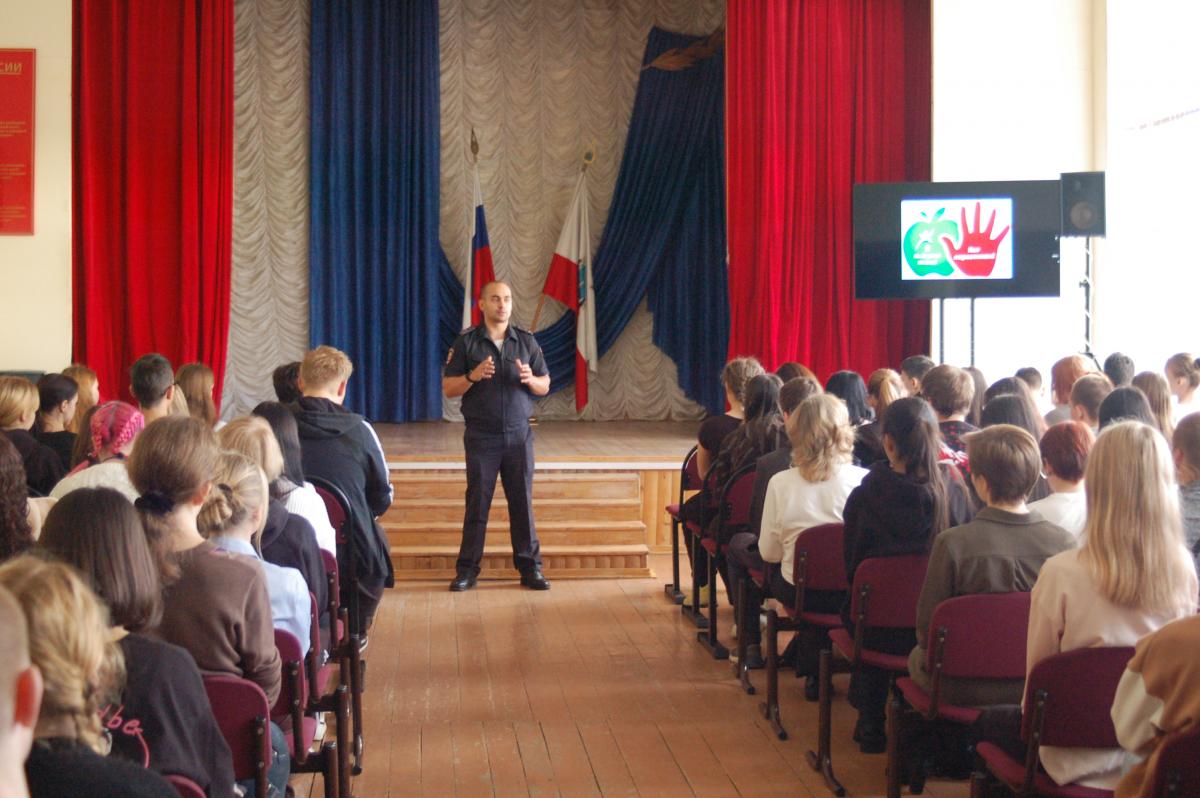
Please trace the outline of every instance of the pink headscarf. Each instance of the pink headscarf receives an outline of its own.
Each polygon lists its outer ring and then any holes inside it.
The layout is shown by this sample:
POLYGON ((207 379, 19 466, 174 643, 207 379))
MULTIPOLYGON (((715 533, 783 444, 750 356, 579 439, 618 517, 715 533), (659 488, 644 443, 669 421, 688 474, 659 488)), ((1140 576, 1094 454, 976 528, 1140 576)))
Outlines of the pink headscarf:
POLYGON ((135 406, 119 401, 110 401, 98 407, 91 418, 90 430, 93 456, 98 458, 102 450, 106 449, 113 454, 118 452, 137 436, 145 426, 144 416, 135 406))

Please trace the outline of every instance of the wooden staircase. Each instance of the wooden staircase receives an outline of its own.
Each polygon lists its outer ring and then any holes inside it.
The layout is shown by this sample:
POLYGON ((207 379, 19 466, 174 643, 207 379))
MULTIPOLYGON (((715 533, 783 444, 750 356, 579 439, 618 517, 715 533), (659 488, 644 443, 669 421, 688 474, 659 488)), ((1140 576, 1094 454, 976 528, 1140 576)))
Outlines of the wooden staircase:
MULTIPOLYGON (((653 575, 648 566, 641 477, 637 470, 559 470, 538 468, 533 483, 534 519, 541 546, 544 573, 550 578, 641 577, 653 575)), ((390 474, 395 493, 392 505, 380 521, 386 532, 397 579, 453 578, 462 530, 466 476, 462 469, 395 470, 390 474)), ((515 578, 508 527, 508 510, 502 487, 498 479, 490 515, 480 578, 515 578)))

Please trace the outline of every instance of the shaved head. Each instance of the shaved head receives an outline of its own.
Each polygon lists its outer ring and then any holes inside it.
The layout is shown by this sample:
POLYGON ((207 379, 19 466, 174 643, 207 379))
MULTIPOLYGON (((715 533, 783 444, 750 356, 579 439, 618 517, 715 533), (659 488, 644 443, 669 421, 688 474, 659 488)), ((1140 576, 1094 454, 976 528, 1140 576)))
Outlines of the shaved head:
POLYGON ((500 329, 506 328, 511 314, 513 301, 511 287, 503 281, 492 281, 483 286, 480 293, 479 306, 488 325, 500 329))
POLYGON ((491 292, 500 287, 506 288, 511 297, 512 289, 506 282, 497 280, 486 283, 480 290, 480 301, 485 300, 491 292))

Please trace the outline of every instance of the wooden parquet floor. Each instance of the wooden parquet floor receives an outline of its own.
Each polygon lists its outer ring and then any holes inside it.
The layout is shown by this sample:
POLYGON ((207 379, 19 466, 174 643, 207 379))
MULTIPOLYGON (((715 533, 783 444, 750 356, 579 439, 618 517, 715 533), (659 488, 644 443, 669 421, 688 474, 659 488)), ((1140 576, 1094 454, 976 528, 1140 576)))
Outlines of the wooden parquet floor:
MULTIPOLYGON (((629 580, 559 581, 545 594, 524 590, 512 582, 482 583, 473 591, 451 595, 443 582, 407 582, 388 592, 378 614, 368 653, 365 772, 353 781, 357 798, 480 796, 828 796, 823 780, 805 764, 804 751, 815 745, 816 705, 804 702, 800 683, 788 674, 781 679, 782 713, 791 739, 778 742, 757 710, 761 696, 742 693, 728 663, 713 661, 695 641, 695 631, 662 594, 662 578, 629 580)), ((834 708, 834 768, 852 796, 882 795, 884 787, 884 756, 863 756, 849 739, 855 715, 844 699, 847 677, 839 677, 834 708)), ((967 796, 966 783, 927 783, 925 794, 937 798, 967 796)), ((293 779, 297 795, 321 796, 321 779, 293 779)), ((658 574, 670 574, 669 559, 656 555, 653 565, 658 574)), ((723 612, 722 638, 728 642, 728 612, 723 612)), ((763 672, 754 672, 755 684, 763 689, 763 672)))

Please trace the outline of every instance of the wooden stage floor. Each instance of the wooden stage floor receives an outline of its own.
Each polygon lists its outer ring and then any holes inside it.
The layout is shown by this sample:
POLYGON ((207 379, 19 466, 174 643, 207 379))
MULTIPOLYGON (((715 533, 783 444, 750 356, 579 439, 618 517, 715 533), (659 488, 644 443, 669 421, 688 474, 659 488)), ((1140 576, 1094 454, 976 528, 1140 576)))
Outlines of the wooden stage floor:
MULTIPOLYGON (((408 582, 387 591, 371 634, 365 708, 365 772, 353 781, 357 798, 488 796, 830 796, 821 779, 804 761, 804 752, 815 743, 817 708, 802 699, 802 683, 785 674, 781 680, 782 714, 791 740, 778 742, 756 709, 762 697, 743 694, 727 662, 714 662, 695 641, 695 630, 663 596, 660 579, 557 581, 548 593, 534 593, 510 583, 484 583, 469 593, 449 594, 444 581, 408 582)), ((833 713, 834 767, 852 796, 872 796, 884 793, 884 755, 861 755, 850 740, 855 714, 845 701, 846 677, 839 675, 833 713)), ((930 781, 924 794, 938 798, 966 798, 967 783, 930 781)), ((306 776, 292 779, 298 796, 321 796, 321 780, 306 776)), ((658 573, 671 572, 667 557, 653 556, 658 573)), ((762 692, 764 676, 757 670, 752 678, 762 692)), ((728 622, 722 624, 722 638, 728 640, 728 622)))
MULTIPOLYGON (((610 422, 546 421, 535 425, 535 458, 540 464, 589 463, 597 466, 623 464, 647 467, 665 463, 678 467, 686 454, 695 443, 699 422, 610 422)), ((464 424, 437 421, 405 424, 375 424, 390 468, 398 469, 457 463, 461 467, 464 460, 463 441, 464 424)))

